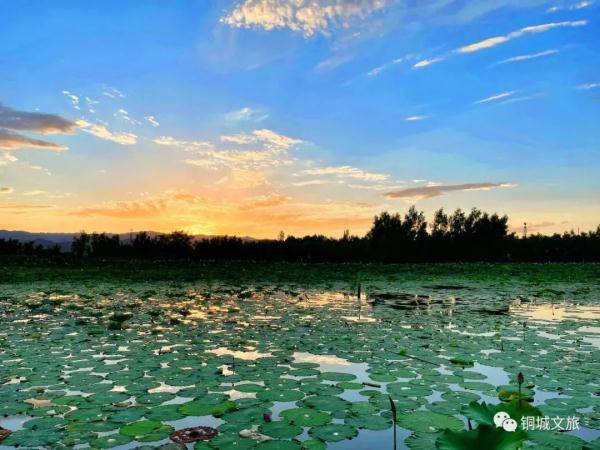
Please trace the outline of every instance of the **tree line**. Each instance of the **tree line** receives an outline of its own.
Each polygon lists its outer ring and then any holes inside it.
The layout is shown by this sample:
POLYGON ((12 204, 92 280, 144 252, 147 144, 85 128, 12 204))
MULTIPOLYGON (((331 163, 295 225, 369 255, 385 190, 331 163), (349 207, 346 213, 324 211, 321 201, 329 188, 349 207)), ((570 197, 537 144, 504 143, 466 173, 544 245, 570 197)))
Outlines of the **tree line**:
MULTIPOLYGON (((199 239, 180 231, 152 236, 145 232, 136 233, 128 240, 121 240, 119 236, 105 233, 80 233, 74 237, 69 257, 74 259, 95 258, 185 259, 211 260, 242 260, 362 262, 459 262, 476 261, 501 262, 572 262, 589 261, 600 262, 600 226, 594 231, 580 233, 568 232, 549 236, 538 234, 522 237, 508 231, 508 217, 484 212, 474 207, 468 214, 459 209, 448 215, 442 208, 434 214, 432 221, 428 223, 424 214, 413 206, 403 215, 383 212, 375 217, 371 228, 364 237, 352 236, 347 230, 341 238, 332 238, 321 235, 298 237, 280 235, 280 239, 244 240, 238 237, 222 236, 199 239)), ((55 255, 60 253, 58 248, 45 248, 29 243, 0 239, 0 254, 55 255)))

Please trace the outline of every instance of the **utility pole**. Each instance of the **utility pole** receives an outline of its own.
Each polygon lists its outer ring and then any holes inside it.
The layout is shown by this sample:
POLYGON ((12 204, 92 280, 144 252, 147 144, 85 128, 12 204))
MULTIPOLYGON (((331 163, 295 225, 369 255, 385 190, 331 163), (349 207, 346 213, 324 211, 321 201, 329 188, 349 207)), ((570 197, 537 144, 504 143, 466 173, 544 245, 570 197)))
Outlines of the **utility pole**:
POLYGON ((528 223, 524 222, 523 231, 523 238, 526 239, 527 237, 527 224, 528 223))

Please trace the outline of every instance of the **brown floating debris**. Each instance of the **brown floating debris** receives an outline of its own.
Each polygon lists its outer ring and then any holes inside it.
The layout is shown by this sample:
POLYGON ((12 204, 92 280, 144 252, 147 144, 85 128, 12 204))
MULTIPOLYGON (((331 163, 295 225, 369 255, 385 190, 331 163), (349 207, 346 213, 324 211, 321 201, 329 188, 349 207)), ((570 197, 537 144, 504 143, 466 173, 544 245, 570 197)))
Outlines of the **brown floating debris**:
POLYGON ((11 434, 12 434, 12 431, 0 427, 0 442, 4 440, 6 438, 11 434))
POLYGON ((216 429, 206 426, 197 426, 199 427, 186 428, 173 432, 170 436, 171 440, 177 443, 185 444, 194 442, 199 441, 208 441, 215 437, 218 433, 216 429))

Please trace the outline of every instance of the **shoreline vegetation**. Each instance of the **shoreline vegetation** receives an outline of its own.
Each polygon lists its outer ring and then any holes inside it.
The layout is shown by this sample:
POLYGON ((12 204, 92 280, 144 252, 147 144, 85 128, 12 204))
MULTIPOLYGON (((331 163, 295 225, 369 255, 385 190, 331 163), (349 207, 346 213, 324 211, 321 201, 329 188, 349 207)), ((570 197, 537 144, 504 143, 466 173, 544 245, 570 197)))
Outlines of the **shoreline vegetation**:
POLYGON ((44 282, 60 283, 135 282, 164 282, 181 283, 202 280, 209 283, 245 283, 286 284, 307 288, 315 283, 339 284, 346 286, 354 286, 358 277, 367 284, 375 282, 390 283, 409 280, 451 291, 459 288, 456 280, 490 283, 494 285, 503 285, 507 283, 534 283, 539 286, 549 286, 559 283, 600 283, 600 263, 401 263, 397 264, 381 263, 319 263, 235 261, 215 261, 176 259, 167 260, 110 258, 89 258, 78 260, 71 258, 51 258, 20 256, 16 257, 0 256, 0 284, 44 282))
POLYGON ((153 236, 145 232, 134 233, 128 241, 115 234, 82 232, 74 237, 70 252, 61 252, 58 247, 47 247, 13 239, 0 239, 0 255, 17 257, 21 264, 34 264, 41 259, 47 264, 66 265, 80 263, 84 260, 163 260, 212 261, 216 260, 237 261, 281 261, 307 263, 326 262, 366 263, 371 262, 392 263, 527 262, 600 262, 600 224, 595 231, 577 233, 573 231, 560 234, 519 236, 508 231, 508 216, 488 213, 475 208, 467 214, 459 209, 448 215, 441 209, 436 212, 430 224, 424 214, 413 206, 403 215, 384 212, 374 218, 372 227, 364 237, 352 236, 347 230, 340 239, 319 235, 299 237, 280 235, 278 239, 253 240, 230 236, 218 236, 199 239, 180 231, 153 236))

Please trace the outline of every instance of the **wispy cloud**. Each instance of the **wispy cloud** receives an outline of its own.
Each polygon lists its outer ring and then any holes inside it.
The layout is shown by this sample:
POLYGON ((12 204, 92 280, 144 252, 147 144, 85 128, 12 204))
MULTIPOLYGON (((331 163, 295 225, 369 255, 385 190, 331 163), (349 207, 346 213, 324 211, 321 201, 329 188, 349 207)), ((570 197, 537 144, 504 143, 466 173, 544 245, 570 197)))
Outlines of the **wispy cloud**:
POLYGON ((291 185, 295 187, 299 187, 314 186, 327 184, 331 183, 331 181, 322 179, 312 179, 314 180, 309 180, 291 183, 291 185))
POLYGON ((561 11, 574 11, 583 9, 587 8, 593 4, 595 2, 591 1, 581 1, 579 2, 571 5, 565 6, 555 6, 551 7, 546 10, 547 13, 553 13, 561 11))
POLYGON ((445 59, 442 57, 437 57, 430 59, 426 59, 419 61, 413 65, 413 68, 422 68, 442 61, 445 59))
POLYGON ((268 129, 258 129, 260 130, 255 130, 251 133, 244 133, 233 135, 224 135, 220 138, 222 142, 228 142, 240 145, 244 145, 256 143, 261 143, 266 145, 270 149, 274 151, 282 150, 286 150, 303 142, 302 140, 288 137, 268 129))
POLYGON ((10 194, 14 192, 14 189, 11 187, 3 186, 1 187, 0 188, 0 194, 10 194))
POLYGON ((376 67, 367 72, 366 76, 373 77, 379 75, 380 73, 394 65, 400 64, 402 62, 406 59, 408 59, 408 57, 403 57, 405 58, 398 58, 393 60, 389 62, 376 67))
POLYGON ((119 108, 113 115, 113 116, 126 122, 132 125, 139 125, 142 123, 141 122, 133 118, 129 115, 128 111, 122 108, 119 108))
POLYGON ((0 128, 5 128, 20 131, 31 131, 43 134, 51 134, 70 133, 74 131, 77 127, 76 123, 54 114, 48 114, 33 112, 19 111, 6 106, 0 103, 0 128))
POLYGON ((525 27, 507 34, 489 38, 458 48, 456 51, 460 53, 471 53, 486 49, 502 44, 514 39, 530 34, 542 33, 556 28, 573 27, 580 27, 588 24, 588 20, 579 20, 577 21, 571 21, 555 22, 532 26, 525 27))
MULTIPOLYGON (((0 166, 6 166, 4 165, 12 164, 18 161, 18 159, 11 154, 7 152, 0 152, 0 166)), ((1 145, 1 141, 0 144, 0 149, 2 149, 1 145)))
POLYGON ((334 55, 320 62, 315 66, 314 70, 317 72, 328 72, 348 63, 354 60, 354 56, 350 54, 337 54, 339 55, 334 55))
POLYGON ((200 148, 212 148, 213 144, 207 141, 193 141, 179 140, 171 136, 160 136, 152 140, 156 144, 164 146, 178 147, 183 149, 192 150, 200 148))
POLYGON ((60 151, 68 149, 65 146, 51 142, 37 139, 11 132, 7 130, 0 129, 0 150, 7 150, 9 151, 21 148, 33 148, 50 150, 55 151, 60 151))
POLYGON ((46 191, 42 190, 32 190, 23 193, 24 196, 35 196, 46 195, 47 193, 46 191))
POLYGON ((244 0, 236 5, 232 11, 220 20, 224 23, 235 28, 261 28, 265 30, 281 29, 286 28, 294 32, 302 33, 307 38, 319 33, 327 34, 330 29, 340 26, 346 28, 350 26, 352 22, 365 18, 370 15, 385 8, 393 0, 244 0))
POLYGON ((252 122, 256 123, 261 122, 267 119, 269 115, 263 112, 253 109, 249 107, 244 107, 240 109, 230 112, 225 115, 225 121, 236 123, 237 122, 252 122))
POLYGON ((558 53, 560 51, 556 49, 550 49, 544 51, 531 54, 525 54, 512 57, 496 62, 495 65, 524 61, 535 59, 542 57, 547 56, 558 53))
POLYGON ((501 105, 503 105, 527 101, 537 98, 541 96, 541 94, 533 94, 535 95, 530 95, 518 97, 512 97, 500 102, 501 105))
POLYGON ((114 99, 125 98, 125 94, 113 87, 106 87, 104 91, 103 90, 103 95, 112 99, 114 99))
POLYGON ((99 124, 93 124, 82 119, 76 122, 79 127, 85 132, 93 135, 101 139, 108 140, 123 145, 127 145, 127 146, 136 144, 137 140, 137 135, 129 132, 111 132, 105 125, 99 124))
POLYGON ((511 96, 516 92, 514 91, 507 91, 509 92, 504 92, 487 97, 473 102, 473 104, 479 104, 491 102, 503 99, 511 96))
POLYGON ((379 173, 367 172, 355 167, 349 166, 330 166, 328 167, 323 167, 307 169, 300 172, 301 175, 332 175, 340 177, 345 177, 359 179, 367 181, 381 181, 389 179, 389 175, 379 173))
POLYGON ((78 110, 82 109, 80 107, 80 97, 66 90, 62 90, 62 94, 66 96, 72 105, 74 109, 78 110))
POLYGON ((414 116, 409 116, 404 119, 406 121, 421 121, 429 118, 431 116, 427 115, 412 115, 414 116))
POLYGON ((147 116, 144 117, 144 118, 148 123, 154 127, 159 127, 160 125, 160 124, 156 118, 155 116, 151 115, 147 116))
POLYGON ((471 183, 451 185, 424 186, 399 190, 386 193, 387 198, 394 199, 394 198, 417 199, 426 199, 440 196, 448 192, 465 191, 488 190, 496 188, 503 188, 514 187, 514 185, 505 183, 497 183, 485 182, 483 183, 471 183))
POLYGON ((588 83, 577 86, 577 89, 585 90, 589 90, 593 89, 600 88, 600 83, 596 82, 592 82, 594 83, 588 83))

